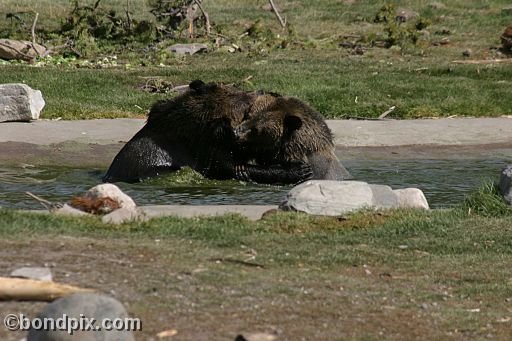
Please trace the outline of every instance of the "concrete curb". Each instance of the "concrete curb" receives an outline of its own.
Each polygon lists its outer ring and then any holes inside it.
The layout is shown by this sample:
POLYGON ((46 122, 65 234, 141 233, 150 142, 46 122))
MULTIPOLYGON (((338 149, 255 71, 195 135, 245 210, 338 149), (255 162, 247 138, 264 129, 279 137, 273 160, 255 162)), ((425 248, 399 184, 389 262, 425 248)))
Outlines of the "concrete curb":
MULTIPOLYGON (((424 145, 475 145, 505 143, 512 143, 512 118, 499 117, 501 118, 469 118, 409 120, 387 120, 379 121, 357 120, 328 120, 327 123, 333 132, 336 145, 343 147, 366 147, 389 146, 424 145)), ((102 145, 115 144, 128 141, 145 123, 145 119, 100 119, 96 120, 58 121, 38 121, 27 123, 0 123, 0 142, 16 142, 43 145, 49 145, 70 142, 89 144, 93 143, 102 145)))

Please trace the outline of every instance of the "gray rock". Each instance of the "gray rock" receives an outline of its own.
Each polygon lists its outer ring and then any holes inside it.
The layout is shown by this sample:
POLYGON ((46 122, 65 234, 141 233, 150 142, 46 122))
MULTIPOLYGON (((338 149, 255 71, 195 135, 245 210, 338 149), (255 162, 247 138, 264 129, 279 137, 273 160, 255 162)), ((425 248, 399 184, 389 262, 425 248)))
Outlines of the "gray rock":
MULTIPOLYGON (((69 319, 75 319, 78 321, 91 318, 95 319, 94 327, 101 327, 102 321, 108 319, 111 321, 128 318, 128 314, 122 304, 113 298, 104 295, 91 293, 77 293, 59 299, 47 305, 37 318, 44 319, 62 320, 64 315, 69 319)), ((31 329, 28 334, 27 341, 69 341, 73 340, 88 341, 131 341, 135 340, 133 332, 129 330, 79 330, 73 331, 72 335, 66 331, 60 330, 39 330, 31 329)), ((83 324, 87 327, 87 322, 83 324)))
POLYGON ((369 184, 372 191, 373 196, 372 201, 372 206, 378 208, 391 208, 398 207, 399 201, 398 203, 398 198, 390 186, 384 185, 369 184))
POLYGON ((365 208, 370 208, 381 209, 403 207, 421 207, 428 206, 428 203, 416 204, 409 196, 419 196, 424 194, 420 190, 414 189, 408 189, 404 191, 393 191, 390 186, 382 185, 377 185, 359 181, 343 181, 311 180, 292 188, 287 195, 284 203, 279 207, 284 210, 298 211, 316 215, 339 216, 349 212, 365 208))
POLYGON ((411 10, 402 8, 403 9, 398 9, 397 12, 395 19, 400 22, 406 22, 416 18, 419 17, 419 13, 411 10))
POLYGON ((105 198, 108 197, 114 200, 118 203, 121 208, 134 209, 136 208, 136 205, 132 198, 127 195, 123 192, 117 186, 113 184, 108 183, 106 184, 101 184, 93 187, 86 192, 84 196, 91 199, 105 198))
POLYGON ((82 211, 71 206, 67 204, 65 204, 61 207, 57 208, 51 210, 52 213, 58 215, 77 216, 91 215, 89 213, 82 211))
POLYGON ((43 56, 47 55, 47 49, 43 46, 36 43, 32 46, 32 42, 20 40, 6 39, 0 39, 0 59, 11 60, 22 60, 29 61, 39 56, 43 56))
POLYGON ((398 189, 393 191, 396 195, 398 199, 398 206, 406 208, 414 208, 429 209, 429 205, 427 200, 424 194, 420 189, 416 188, 408 188, 404 189, 398 189))
POLYGON ((46 267, 24 267, 13 270, 10 274, 10 277, 14 277, 31 279, 45 281, 52 281, 52 274, 50 269, 46 267))
POLYGON ((104 223, 117 224, 121 224, 125 222, 134 221, 134 220, 143 219, 144 217, 142 212, 135 208, 120 208, 115 210, 110 213, 103 216, 101 221, 104 223))
POLYGON ((508 165, 502 170, 500 178, 499 187, 500 192, 508 204, 512 205, 512 165, 508 165))
POLYGON ((0 84, 0 122, 11 121, 30 121, 39 119, 41 110, 44 108, 45 104, 41 91, 35 90, 24 84, 15 83, 13 84, 0 84))
POLYGON ((204 44, 199 44, 195 43, 197 44, 175 44, 169 47, 168 50, 174 53, 181 55, 185 55, 187 54, 192 55, 199 52, 206 52, 208 48, 208 46, 204 44))
POLYGON ((264 214, 270 210, 274 210, 279 207, 272 205, 151 205, 149 206, 143 206, 139 209, 145 213, 144 218, 152 218, 168 216, 176 216, 182 218, 192 218, 210 216, 219 216, 227 214, 239 214, 247 218, 247 219, 255 221, 261 219, 264 214))

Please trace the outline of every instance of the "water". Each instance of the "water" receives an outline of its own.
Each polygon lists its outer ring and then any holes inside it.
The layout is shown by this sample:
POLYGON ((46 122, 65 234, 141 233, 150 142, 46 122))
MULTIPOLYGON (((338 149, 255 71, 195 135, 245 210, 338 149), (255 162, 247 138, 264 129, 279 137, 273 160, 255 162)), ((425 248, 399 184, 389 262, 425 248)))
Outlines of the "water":
MULTIPOLYGON (((432 208, 448 207, 459 204, 466 194, 477 188, 487 179, 498 179, 499 172, 507 163, 504 159, 494 158, 466 159, 376 160, 347 160, 343 163, 356 179, 379 184, 387 184, 394 188, 417 187, 423 190, 432 208)), ((134 199, 140 205, 163 204, 279 204, 290 187, 261 185, 246 185, 233 181, 206 181, 195 183, 168 183, 160 181, 151 181, 142 183, 132 184, 118 183, 119 187, 134 199)), ((42 209, 41 204, 27 196, 24 192, 29 191, 48 200, 58 202, 66 202, 73 196, 80 195, 89 188, 99 183, 104 170, 96 169, 74 169, 58 167, 24 167, 0 168, 0 206, 23 209, 42 209)))

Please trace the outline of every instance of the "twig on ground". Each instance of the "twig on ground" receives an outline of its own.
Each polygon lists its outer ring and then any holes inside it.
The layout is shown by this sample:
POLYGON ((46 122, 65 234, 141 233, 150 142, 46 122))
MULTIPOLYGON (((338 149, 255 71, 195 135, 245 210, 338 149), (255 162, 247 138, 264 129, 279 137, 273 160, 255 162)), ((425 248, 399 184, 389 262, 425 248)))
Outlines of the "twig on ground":
POLYGON ((452 61, 452 63, 459 64, 469 64, 473 65, 484 64, 503 63, 505 64, 512 63, 512 59, 494 59, 490 60, 458 60, 452 61))
POLYGON ((386 111, 381 114, 378 118, 379 119, 384 119, 385 117, 396 109, 396 106, 393 106, 391 107, 386 111))
POLYGON ((35 15, 33 23, 31 28, 32 42, 31 46, 33 50, 34 50, 38 57, 42 57, 41 56, 39 52, 36 48, 35 46, 36 42, 36 36, 35 32, 36 24, 39 16, 39 12, 35 12, 35 15))
POLYGON ((199 0, 194 0, 194 1, 202 13, 205 19, 205 23, 207 34, 210 35, 211 29, 211 27, 208 13, 204 11, 204 10, 199 0))
POLYGON ((276 16, 279 21, 279 22, 283 29, 286 27, 286 18, 284 21, 283 19, 279 13, 279 12, 276 7, 273 1, 274 0, 269 0, 270 6, 271 4, 272 9, 276 16))

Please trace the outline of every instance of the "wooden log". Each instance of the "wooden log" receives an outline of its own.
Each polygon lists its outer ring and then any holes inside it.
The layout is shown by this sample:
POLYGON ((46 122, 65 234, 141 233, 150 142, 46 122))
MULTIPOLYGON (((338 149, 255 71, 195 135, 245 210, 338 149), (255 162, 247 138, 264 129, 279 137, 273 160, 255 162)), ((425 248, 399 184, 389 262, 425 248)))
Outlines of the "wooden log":
POLYGON ((7 301, 52 301, 58 298, 78 292, 92 292, 95 290, 82 288, 69 285, 57 283, 49 281, 44 281, 20 278, 0 277, 0 300, 7 301))

